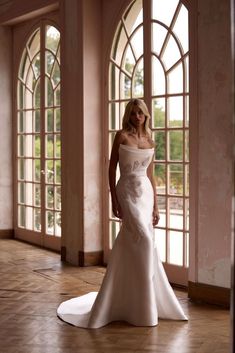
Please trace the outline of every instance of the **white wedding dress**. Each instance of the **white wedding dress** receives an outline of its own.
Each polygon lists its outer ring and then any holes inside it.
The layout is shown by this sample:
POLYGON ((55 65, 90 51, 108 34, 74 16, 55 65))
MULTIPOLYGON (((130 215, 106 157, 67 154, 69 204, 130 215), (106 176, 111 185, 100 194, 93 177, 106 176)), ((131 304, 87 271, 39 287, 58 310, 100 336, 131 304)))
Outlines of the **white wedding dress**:
POLYGON ((63 320, 76 326, 87 328, 99 328, 113 321, 124 321, 137 326, 154 326, 158 324, 158 318, 177 320, 188 320, 169 283, 159 256, 158 250, 153 240, 152 212, 153 208, 153 191, 151 183, 146 174, 146 170, 152 159, 154 149, 140 149, 120 144, 119 152, 119 162, 121 176, 116 187, 117 196, 123 213, 122 225, 113 247, 105 275, 99 292, 91 292, 87 294, 61 303, 57 310, 58 316, 63 320))

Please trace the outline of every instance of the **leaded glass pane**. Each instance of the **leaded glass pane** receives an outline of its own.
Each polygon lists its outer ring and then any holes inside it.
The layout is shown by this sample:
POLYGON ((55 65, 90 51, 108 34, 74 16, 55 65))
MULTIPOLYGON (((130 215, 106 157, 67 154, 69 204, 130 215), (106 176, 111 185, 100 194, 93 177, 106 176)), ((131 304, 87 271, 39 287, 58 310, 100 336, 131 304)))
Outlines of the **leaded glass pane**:
POLYGON ((159 163, 155 163, 154 166, 154 174, 157 190, 157 194, 166 194, 166 165, 164 164, 159 163))
POLYGON ((166 136, 165 131, 155 131, 153 137, 154 137, 155 145, 155 159, 158 160, 165 160, 166 146, 165 140, 166 136))
POLYGON ((171 127, 182 127, 183 125, 183 97, 181 96, 175 96, 177 97, 172 97, 168 98, 167 102, 168 106, 168 126, 171 127))
POLYGON ((46 72, 50 77, 51 75, 52 70, 55 60, 55 58, 54 53, 53 55, 50 51, 46 51, 46 72))
POLYGON ((173 30, 179 40, 184 52, 188 52, 189 48, 189 43, 188 37, 189 39, 188 26, 188 11, 184 5, 182 4, 181 3, 180 11, 177 17, 177 19, 174 25, 173 30))
POLYGON ((124 67, 125 70, 131 75, 132 75, 134 67, 136 63, 136 61, 133 55, 133 52, 130 45, 128 45, 123 59, 124 67))
POLYGON ((60 158, 61 156, 61 138, 59 134, 55 135, 55 156, 56 158, 60 158))
POLYGON ((154 230, 155 236, 155 242, 159 252, 161 261, 166 261, 166 231, 162 229, 156 229, 154 230))
POLYGON ((46 163, 46 182, 52 184, 50 183, 54 183, 54 164, 53 160, 47 160, 46 163))
POLYGON ((155 128, 161 128, 165 127, 165 98, 159 98, 157 99, 153 99, 153 103, 152 122, 152 127, 155 128))
POLYGON ((169 200, 169 227, 175 229, 183 229, 183 198, 175 197, 170 197, 169 200))
POLYGON ((41 139, 40 135, 34 135, 34 157, 40 157, 41 153, 41 139))
POLYGON ((179 2, 179 0, 166 0, 152 0, 152 18, 153 18, 163 23, 168 26, 170 26, 171 22, 175 12, 177 6, 179 2))
POLYGON ((34 206, 41 206, 41 185, 39 184, 34 184, 34 206))
POLYGON ((40 110, 35 110, 34 113, 34 132, 40 132, 41 121, 40 120, 40 110))
POLYGON ((169 39, 167 42, 167 44, 162 56, 163 63, 166 70, 167 70, 173 66, 181 57, 181 56, 178 45, 176 41, 172 35, 170 35, 169 39))
POLYGON ((54 93, 51 81, 46 76, 45 81, 45 106, 48 107, 53 106, 54 104, 54 93))
POLYGON ((110 103, 109 106, 109 129, 112 130, 118 130, 119 128, 119 103, 110 103))
POLYGON ((170 175, 169 182, 169 192, 170 194, 179 195, 183 195, 183 165, 181 164, 170 164, 169 167, 169 177, 170 175))
POLYGON ((139 59, 143 54, 143 26, 141 26, 134 34, 131 38, 131 44, 136 58, 139 59))
POLYGON ((34 211, 34 230, 40 232, 41 230, 41 209, 35 208, 34 211))
POLYGON ((56 108, 58 109, 55 109, 55 113, 56 125, 56 132, 60 132, 61 130, 61 115, 60 108, 56 108))
POLYGON ((158 227, 162 227, 165 228, 166 226, 166 214, 167 208, 166 197, 164 196, 159 196, 158 194, 158 206, 160 218, 158 225, 158 227))
POLYGON ((53 235, 54 233, 54 212, 52 211, 46 211, 46 233, 49 235, 53 235))
POLYGON ((60 32, 53 26, 46 26, 46 38, 45 40, 46 48, 51 50, 52 52, 56 53, 57 51, 60 39, 60 32))
POLYGON ((61 212, 55 212, 55 235, 57 236, 61 236, 61 212))
POLYGON ((183 159, 183 131, 181 130, 172 130, 174 131, 169 131, 168 135, 169 137, 169 160, 174 161, 182 161, 183 159))
POLYGON ((141 59, 137 65, 134 72, 133 79, 133 96, 136 97, 143 97, 144 93, 144 72, 143 63, 143 59, 141 59))
POLYGON ((51 77, 53 84, 54 88, 60 81, 60 69, 57 61, 56 61, 53 68, 52 75, 52 79, 51 77))
POLYGON ((123 51, 126 45, 127 41, 127 39, 125 31, 123 25, 119 25, 118 30, 117 28, 116 36, 117 40, 116 41, 113 45, 112 49, 111 56, 117 64, 117 65, 121 65, 121 61, 123 53, 123 51))
POLYGON ((169 233, 170 250, 169 263, 181 266, 183 265, 183 232, 171 231, 169 233), (177 252, 176 250, 177 248, 177 252))
POLYGON ((33 60, 32 63, 32 65, 34 73, 36 79, 38 79, 38 78, 40 75, 40 69, 41 71, 40 64, 40 54, 37 54, 33 60))
POLYGON ((41 166, 40 159, 34 159, 34 181, 39 182, 40 182, 41 172, 41 166))
POLYGON ((53 209, 54 207, 54 186, 53 186, 49 185, 51 186, 46 186, 46 207, 50 209, 53 209))
POLYGON ((180 63, 171 71, 169 72, 168 77, 168 93, 172 94, 173 93, 182 93, 183 91, 183 68, 181 63, 180 63))
POLYGON ((152 68, 153 72, 152 81, 152 87, 153 95, 161 95, 165 94, 166 84, 165 86, 166 80, 164 70, 164 69, 160 61, 154 56, 152 58, 152 68))
POLYGON ((163 26, 157 23, 153 23, 152 26, 152 43, 153 51, 158 55, 160 54, 163 44, 167 34, 167 29, 163 26))
POLYGON ((126 12, 123 17, 124 22, 127 29, 128 35, 132 35, 131 34, 143 21, 143 17, 142 0, 137 0, 133 2, 126 12), (135 16, 132 15, 135 14, 135 16))
POLYGON ((56 160, 55 163, 56 172, 56 176, 55 183, 57 184, 61 184, 61 162, 60 160, 56 160))
POLYGON ((32 35, 27 44, 30 55, 31 59, 32 58, 39 52, 40 48, 40 29, 37 29, 33 35, 32 35))

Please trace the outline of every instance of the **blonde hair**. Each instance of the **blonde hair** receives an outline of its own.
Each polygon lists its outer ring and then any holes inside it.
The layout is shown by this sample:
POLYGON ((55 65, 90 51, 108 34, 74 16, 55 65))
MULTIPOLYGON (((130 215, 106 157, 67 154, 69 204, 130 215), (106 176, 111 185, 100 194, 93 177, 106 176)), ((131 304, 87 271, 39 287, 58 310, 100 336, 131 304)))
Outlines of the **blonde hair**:
POLYGON ((145 116, 144 128, 145 134, 150 136, 151 138, 151 129, 149 128, 150 114, 146 105, 144 101, 140 99, 131 99, 126 106, 122 122, 122 129, 125 131, 134 133, 137 131, 136 130, 132 123, 131 125, 130 118, 133 107, 134 106, 138 106, 145 116))

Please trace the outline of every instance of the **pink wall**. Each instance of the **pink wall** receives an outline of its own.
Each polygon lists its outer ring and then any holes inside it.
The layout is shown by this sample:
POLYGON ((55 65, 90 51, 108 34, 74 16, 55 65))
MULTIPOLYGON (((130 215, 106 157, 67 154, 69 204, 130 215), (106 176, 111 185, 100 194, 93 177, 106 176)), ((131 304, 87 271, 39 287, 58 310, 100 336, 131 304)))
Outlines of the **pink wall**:
POLYGON ((232 150, 233 146, 232 123, 232 75, 230 37, 230 2, 217 0, 210 1, 198 0, 198 97, 199 139, 198 143, 199 159, 199 182, 198 205, 198 282, 230 288, 230 283, 231 224, 232 180, 232 150))
POLYGON ((83 67, 84 83, 84 137, 84 250, 89 252, 103 249, 102 248, 102 185, 101 183, 103 159, 102 152, 102 138, 103 134, 102 129, 102 76, 102 55, 101 46, 102 42, 101 7, 101 1, 88 0, 84 1, 83 14, 83 39, 84 63, 83 67))
POLYGON ((12 175, 12 131, 11 108, 12 104, 11 97, 11 81, 12 77, 11 72, 12 39, 11 29, 9 28, 0 27, 0 44, 1 48, 0 53, 0 66, 1 70, 0 75, 0 95, 1 99, 0 118, 0 194, 0 229, 13 229, 13 214, 12 175))

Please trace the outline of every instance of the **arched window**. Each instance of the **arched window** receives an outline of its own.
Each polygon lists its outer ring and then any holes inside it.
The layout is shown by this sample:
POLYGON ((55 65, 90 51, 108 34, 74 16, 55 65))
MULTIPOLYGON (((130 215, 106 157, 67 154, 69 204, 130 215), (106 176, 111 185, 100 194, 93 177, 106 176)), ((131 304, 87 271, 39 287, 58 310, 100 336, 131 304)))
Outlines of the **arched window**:
POLYGON ((17 233, 42 245, 50 246, 50 238, 59 238, 61 234, 61 130, 60 107, 60 33, 55 26, 42 21, 40 26, 36 28, 27 41, 22 54, 19 67, 17 81, 17 188, 17 233))
MULTIPOLYGON (((109 67, 109 149, 110 152, 115 132, 120 128, 125 106, 130 98, 137 97, 143 98, 148 106, 152 117, 151 126, 156 144, 154 170, 157 186, 158 201, 161 219, 155 230, 155 241, 157 242, 161 258, 166 268, 174 272, 176 268, 184 274, 182 283, 187 283, 187 270, 189 262, 189 127, 189 116, 188 112, 189 100, 189 57, 188 10, 183 1, 175 0, 137 0, 132 2, 121 18, 117 28, 111 51, 109 67)), ((110 206, 109 215, 109 247, 111 247, 119 229, 119 221, 113 217, 110 206)))

